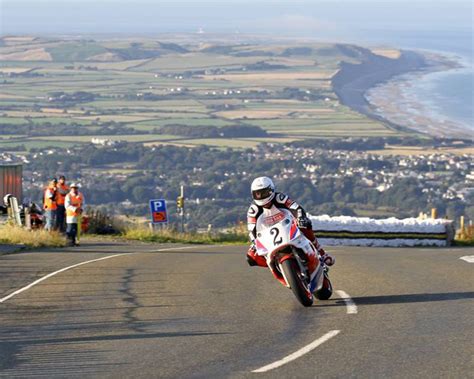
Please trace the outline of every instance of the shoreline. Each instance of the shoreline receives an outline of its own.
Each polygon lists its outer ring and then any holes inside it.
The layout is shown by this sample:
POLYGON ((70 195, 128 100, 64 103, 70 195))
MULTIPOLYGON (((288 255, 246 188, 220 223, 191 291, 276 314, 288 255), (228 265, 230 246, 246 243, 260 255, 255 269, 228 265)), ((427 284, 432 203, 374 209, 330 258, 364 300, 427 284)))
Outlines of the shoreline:
POLYGON ((453 138, 472 139, 474 134, 474 130, 469 129, 469 126, 462 121, 445 115, 436 110, 436 103, 430 104, 429 100, 422 101, 414 88, 413 82, 422 82, 427 75, 442 74, 449 71, 432 71, 424 73, 413 72, 401 75, 370 89, 366 93, 366 98, 371 105, 374 113, 397 124, 402 124, 408 128, 420 133, 434 137, 445 138, 453 138))
POLYGON ((342 63, 339 71, 334 77, 332 81, 333 88, 341 103, 370 118, 381 122, 393 129, 399 131, 424 134, 431 137, 472 139, 472 132, 462 124, 439 116, 413 96, 408 96, 404 90, 409 89, 413 80, 419 79, 429 74, 447 72, 451 70, 466 68, 455 57, 429 51, 423 52, 408 50, 400 50, 401 54, 396 60, 376 55, 367 49, 362 49, 367 59, 360 64, 342 63))

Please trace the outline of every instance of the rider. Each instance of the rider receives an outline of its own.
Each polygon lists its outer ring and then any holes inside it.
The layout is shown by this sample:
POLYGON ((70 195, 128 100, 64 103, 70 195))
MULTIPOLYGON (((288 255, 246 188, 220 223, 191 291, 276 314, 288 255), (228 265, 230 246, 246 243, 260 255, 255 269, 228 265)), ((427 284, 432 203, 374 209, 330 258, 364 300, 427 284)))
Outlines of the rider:
MULTIPOLYGON (((275 192, 275 187, 273 181, 267 177, 258 177, 251 183, 251 190, 253 201, 248 210, 247 219, 249 234, 251 245, 247 253, 247 261, 250 266, 257 266, 268 267, 265 258, 256 254, 256 248, 255 244, 256 236, 256 225, 258 217, 263 213, 263 208, 269 209, 273 205, 279 208, 288 209, 297 219, 298 226, 304 235, 312 242, 325 264, 331 267, 335 262, 335 258, 324 251, 314 234, 311 221, 306 215, 306 213, 302 207, 283 193, 275 192)), ((308 256, 308 267, 315 267, 309 271, 312 271, 317 267, 315 256, 308 256)))

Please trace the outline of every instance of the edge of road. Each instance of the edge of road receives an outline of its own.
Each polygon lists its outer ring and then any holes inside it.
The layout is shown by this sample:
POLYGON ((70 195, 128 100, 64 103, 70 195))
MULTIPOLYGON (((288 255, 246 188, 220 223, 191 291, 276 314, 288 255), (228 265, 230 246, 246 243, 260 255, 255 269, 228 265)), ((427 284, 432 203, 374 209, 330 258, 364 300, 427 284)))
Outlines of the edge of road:
POLYGON ((20 252, 27 249, 26 245, 20 244, 0 244, 0 256, 15 253, 20 252))

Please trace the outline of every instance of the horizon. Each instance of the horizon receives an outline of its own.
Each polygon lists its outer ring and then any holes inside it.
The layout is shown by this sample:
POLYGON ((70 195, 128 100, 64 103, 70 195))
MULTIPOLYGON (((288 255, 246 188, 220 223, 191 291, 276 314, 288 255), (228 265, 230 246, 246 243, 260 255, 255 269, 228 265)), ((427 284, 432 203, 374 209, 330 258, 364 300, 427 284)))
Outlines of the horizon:
POLYGON ((305 1, 290 2, 286 1, 271 2, 263 0, 254 2, 239 0, 225 3, 188 1, 162 2, 158 4, 145 0, 133 3, 110 0, 97 2, 72 0, 62 1, 3 0, 0 5, 2 26, 0 31, 2 35, 21 34, 59 35, 70 34, 101 35, 153 35, 165 33, 194 33, 201 29, 208 34, 254 34, 265 35, 276 33, 281 37, 299 37, 332 40, 358 40, 371 39, 382 30, 386 33, 398 31, 411 34, 438 32, 465 34, 472 32, 472 3, 465 1, 445 1, 429 2, 425 0, 410 2, 405 0, 380 2, 351 0, 309 2, 305 1))

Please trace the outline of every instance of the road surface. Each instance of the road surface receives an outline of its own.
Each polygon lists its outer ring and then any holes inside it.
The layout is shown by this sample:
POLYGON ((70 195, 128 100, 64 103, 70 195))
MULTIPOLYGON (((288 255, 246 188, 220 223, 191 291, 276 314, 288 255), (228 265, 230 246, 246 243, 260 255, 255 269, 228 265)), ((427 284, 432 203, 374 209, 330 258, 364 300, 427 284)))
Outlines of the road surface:
POLYGON ((349 377, 370 378, 462 378, 473 377, 474 329, 474 264, 459 258, 474 255, 473 248, 331 248, 338 261, 330 275, 337 293, 330 301, 318 302, 311 308, 301 307, 290 291, 279 284, 266 269, 247 266, 244 258, 245 246, 195 246, 132 244, 109 242, 89 243, 81 247, 61 250, 26 252, 0 257, 0 378, 26 377, 185 378, 345 378, 349 377))

